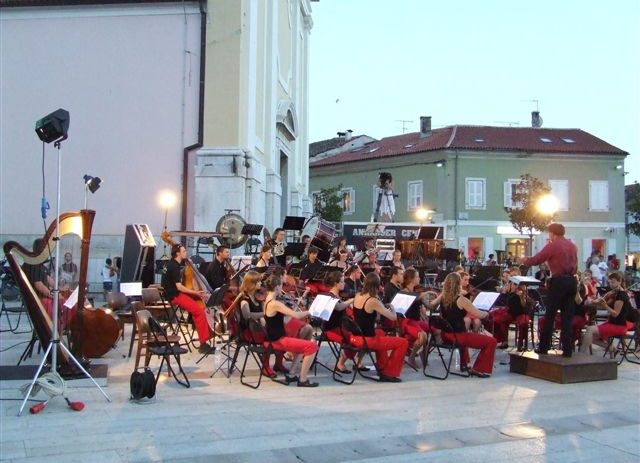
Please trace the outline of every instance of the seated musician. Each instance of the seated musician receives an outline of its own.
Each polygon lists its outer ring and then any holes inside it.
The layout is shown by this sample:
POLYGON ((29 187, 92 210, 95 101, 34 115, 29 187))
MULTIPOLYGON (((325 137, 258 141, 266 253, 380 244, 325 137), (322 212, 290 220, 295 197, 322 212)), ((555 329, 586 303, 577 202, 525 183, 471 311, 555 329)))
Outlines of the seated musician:
POLYGON ((393 251, 393 258, 392 256, 391 266, 400 268, 405 271, 405 267, 402 261, 402 251, 397 249, 393 251))
POLYGON ((197 299, 202 300, 204 296, 204 292, 187 288, 182 282, 181 264, 187 256, 186 248, 181 244, 174 244, 171 249, 171 260, 167 261, 162 279, 162 285, 169 301, 190 313, 194 322, 200 345, 199 352, 204 354, 209 353, 213 353, 215 349, 207 343, 212 336, 204 309, 204 303, 198 304, 197 299))
POLYGON ((547 281, 551 278, 551 274, 548 266, 546 262, 544 262, 539 265, 539 269, 534 275, 534 277, 538 280, 540 280, 546 287, 547 281))
POLYGON ((379 264, 378 266, 377 259, 377 253, 373 249, 368 252, 367 258, 363 264, 362 262, 362 269, 365 274, 371 273, 375 273, 380 277, 381 268, 379 264))
POLYGON ((353 255, 349 249, 347 249, 347 240, 345 236, 341 236, 335 239, 337 244, 332 250, 331 253, 332 258, 337 259, 341 251, 346 251, 347 257, 349 258, 353 258, 353 255))
POLYGON ((419 284, 420 279, 419 272, 413 268, 409 268, 404 272, 403 279, 403 292, 417 296, 413 303, 405 313, 404 317, 400 322, 401 331, 408 340, 411 347, 409 355, 408 362, 414 368, 418 368, 415 358, 419 349, 426 345, 429 326, 426 320, 426 313, 425 306, 429 303, 425 300, 427 293, 418 294, 413 291, 419 284))
MULTIPOLYGON (((331 315, 328 321, 323 322, 323 330, 326 336, 330 341, 338 343, 342 342, 341 325, 342 316, 348 316, 346 310, 352 302, 352 298, 350 300, 342 302, 342 301, 337 302, 331 315)), ((340 295, 344 288, 344 275, 338 271, 334 271, 327 274, 324 280, 325 286, 331 289, 327 292, 321 293, 339 299, 340 295)), ((347 369, 345 364, 346 360, 346 354, 342 349, 336 368, 341 373, 348 374, 352 372, 347 369)))
POLYGON ((321 282, 313 281, 317 272, 323 267, 323 263, 318 258, 319 251, 315 246, 311 246, 308 251, 308 258, 300 274, 300 279, 311 292, 316 294, 327 290, 321 282))
POLYGON ((255 266, 255 270, 260 273, 264 273, 269 266, 272 258, 272 248, 269 244, 265 244, 261 248, 258 259, 255 266))
MULTIPOLYGON (((587 290, 583 282, 580 281, 580 275, 575 275, 579 282, 578 289, 575 298, 574 312, 571 325, 572 339, 572 346, 575 346, 580 339, 582 329, 586 326, 587 322, 586 301, 587 290)), ((562 330, 561 314, 557 312, 554 323, 554 328, 558 330, 562 330)), ((544 325, 547 321, 545 316, 540 316, 538 323, 538 335, 540 338, 540 334, 544 325)))
MULTIPOLYGON (((472 302, 477 295, 478 291, 471 285, 470 280, 470 275, 466 272, 462 271, 458 271, 461 277, 461 282, 462 294, 466 297, 472 302)), ((471 330, 477 333, 481 331, 482 324, 480 319, 470 314, 467 314, 464 319, 467 331, 471 330)))
POLYGON ((274 232, 274 237, 272 245, 273 251, 273 263, 277 265, 284 266, 286 265, 285 246, 286 248, 285 231, 283 228, 276 228, 274 232))
POLYGON ((582 353, 589 353, 592 344, 598 340, 605 344, 611 336, 621 336, 634 327, 634 322, 629 320, 638 312, 632 307, 628 294, 624 288, 624 276, 620 271, 615 271, 608 275, 608 283, 611 290, 602 297, 595 300, 594 303, 602 310, 606 310, 608 314, 608 321, 596 326, 592 325, 587 327, 581 343, 579 351, 582 353))
POLYGON ((362 271, 358 265, 353 265, 347 270, 345 278, 344 291, 349 298, 354 297, 357 293, 361 291, 362 287, 362 271))
MULTIPOLYGON (((247 341, 261 344, 266 341, 266 337, 263 331, 253 332, 249 329, 248 320, 252 319, 260 321, 261 325, 264 325, 264 313, 262 301, 258 299, 257 292, 260 287, 262 276, 257 272, 253 271, 249 271, 244 277, 240 287, 238 295, 235 301, 239 306, 241 318, 244 322, 241 327, 243 338, 247 341)), ((273 378, 277 376, 270 366, 269 354, 267 353, 262 355, 263 370, 263 374, 268 377, 273 378)), ((283 364, 283 354, 279 352, 276 356, 276 362, 274 368, 284 372, 286 369, 283 364)))
MULTIPOLYGON (((51 276, 49 271, 44 263, 32 265, 25 262, 21 267, 36 293, 39 297, 43 306, 51 319, 53 319, 54 304, 53 301, 53 290, 55 286, 54 278, 51 276)), ((68 317, 68 323, 66 323, 66 317, 59 316, 58 328, 60 331, 67 327, 71 326, 70 322, 75 314, 75 308, 72 316, 68 317)), ((33 243, 33 251, 40 250, 44 243, 43 238, 37 238, 33 243)), ((63 309, 63 300, 59 297, 58 310, 59 315, 63 309)))
POLYGON ((454 272, 449 274, 445 279, 441 297, 442 316, 451 326, 452 332, 442 331, 441 336, 446 342, 455 342, 459 345, 463 346, 461 358, 461 365, 465 366, 469 364, 470 360, 468 348, 481 349, 473 366, 469 371, 470 375, 483 378, 491 377, 497 341, 492 337, 477 333, 467 332, 464 323, 464 314, 469 313, 481 319, 486 319, 489 313, 478 310, 462 293, 460 275, 454 272))
POLYGON ((214 290, 224 285, 229 283, 229 274, 230 266, 228 263, 230 252, 228 246, 220 245, 216 250, 215 256, 212 262, 208 265, 205 276, 210 285, 212 290, 214 290))
MULTIPOLYGON (((385 336, 383 330, 375 330, 375 322, 378 314, 383 317, 393 321, 397 320, 396 314, 391 309, 387 309, 377 297, 377 292, 380 285, 380 277, 374 273, 369 273, 365 278, 363 289, 355 297, 353 303, 354 319, 360 328, 369 348, 375 351, 376 357, 376 365, 379 375, 380 381, 387 382, 401 382, 400 376, 404 364, 404 360, 408 347, 408 342, 405 338, 392 336, 385 336)), ((362 346, 363 340, 356 336, 351 336, 351 343, 357 347, 362 346)))
POLYGON ((330 266, 340 268, 344 273, 348 268, 349 266, 347 262, 348 255, 348 251, 345 249, 341 249, 338 253, 337 257, 332 258, 332 260, 329 264, 330 266))
POLYGON ((354 264, 362 264, 367 261, 370 253, 375 253, 375 243, 374 238, 369 237, 364 240, 363 247, 354 255, 354 264))
POLYGON ((317 344, 312 341, 293 338, 286 335, 284 316, 288 316, 294 319, 303 320, 309 316, 308 311, 293 311, 275 298, 282 292, 280 277, 272 276, 265 281, 265 286, 268 291, 264 305, 267 341, 265 345, 270 342, 275 350, 291 352, 295 354, 292 362, 291 371, 295 372, 299 364, 301 354, 303 358, 299 370, 299 376, 287 376, 287 382, 297 381, 297 387, 315 387, 319 384, 309 381, 307 375, 318 348, 317 344))
MULTIPOLYGON (((498 343, 498 348, 503 349, 508 346, 508 328, 511 323, 515 323, 518 331, 518 343, 517 347, 518 351, 522 351, 527 334, 527 328, 530 321, 529 309, 530 303, 527 292, 527 287, 523 284, 518 285, 510 280, 506 280, 508 281, 502 286, 501 291, 505 296, 505 301, 506 307, 501 307, 491 310, 489 319, 484 321, 485 328, 494 335, 498 343)), ((509 271, 509 276, 520 276, 521 273, 518 267, 512 267, 509 271)))

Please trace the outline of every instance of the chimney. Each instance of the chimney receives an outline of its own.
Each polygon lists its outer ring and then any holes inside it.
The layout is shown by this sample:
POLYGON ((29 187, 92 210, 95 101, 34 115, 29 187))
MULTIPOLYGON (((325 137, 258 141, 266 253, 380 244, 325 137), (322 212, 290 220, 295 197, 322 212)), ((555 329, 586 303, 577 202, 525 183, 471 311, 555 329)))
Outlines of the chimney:
POLYGON ((421 116, 420 119, 420 138, 425 138, 430 136, 431 134, 431 116, 421 116))
POLYGON ((340 140, 344 140, 346 137, 346 133, 344 132, 337 132, 338 137, 340 140))
POLYGON ((350 141, 352 139, 352 135, 353 131, 350 129, 346 131, 345 136, 345 141, 350 141))
POLYGON ((540 115, 539 111, 532 111, 531 116, 531 123, 533 128, 538 128, 542 126, 543 120, 540 115))

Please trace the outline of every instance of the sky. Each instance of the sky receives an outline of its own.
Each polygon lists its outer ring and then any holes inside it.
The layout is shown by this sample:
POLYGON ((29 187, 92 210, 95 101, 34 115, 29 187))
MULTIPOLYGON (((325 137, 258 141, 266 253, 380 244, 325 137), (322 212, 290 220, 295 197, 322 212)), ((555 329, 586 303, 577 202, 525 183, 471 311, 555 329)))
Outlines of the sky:
POLYGON ((531 112, 538 107, 546 128, 580 128, 629 153, 625 162, 626 184, 640 181, 640 0, 634 0, 447 0, 321 0, 312 4, 313 27, 310 40, 309 117, 310 142, 331 138, 348 129, 377 138, 400 134, 419 131, 419 116, 431 116, 433 128, 457 124, 512 126, 531 126, 531 112))

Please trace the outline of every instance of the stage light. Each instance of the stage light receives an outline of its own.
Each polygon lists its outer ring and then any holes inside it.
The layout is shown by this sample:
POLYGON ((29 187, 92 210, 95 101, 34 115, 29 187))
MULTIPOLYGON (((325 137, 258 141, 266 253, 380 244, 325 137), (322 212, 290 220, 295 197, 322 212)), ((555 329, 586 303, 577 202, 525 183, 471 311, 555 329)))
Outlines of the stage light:
POLYGON ((559 203, 557 198, 551 194, 545 194, 539 198, 536 204, 537 209, 542 213, 546 215, 552 216, 558 211, 559 207, 559 203))
POLYGON ((419 208, 415 213, 416 218, 417 218, 421 223, 429 219, 430 215, 435 211, 422 208, 419 208))
POLYGON ((176 204, 177 200, 176 196, 173 192, 168 190, 163 190, 165 191, 161 191, 158 197, 158 202, 161 207, 166 210, 172 208, 176 204))
POLYGON ((36 122, 35 130, 39 138, 45 143, 58 142, 65 140, 68 136, 68 131, 70 120, 69 112, 61 108, 42 118, 36 122))
POLYGON ((446 161, 447 160, 439 160, 435 162, 436 166, 439 167, 443 167, 446 161))
POLYGON ((98 177, 93 177, 87 174, 85 174, 83 178, 85 183, 86 188, 92 193, 95 193, 100 187, 101 182, 102 180, 98 177))

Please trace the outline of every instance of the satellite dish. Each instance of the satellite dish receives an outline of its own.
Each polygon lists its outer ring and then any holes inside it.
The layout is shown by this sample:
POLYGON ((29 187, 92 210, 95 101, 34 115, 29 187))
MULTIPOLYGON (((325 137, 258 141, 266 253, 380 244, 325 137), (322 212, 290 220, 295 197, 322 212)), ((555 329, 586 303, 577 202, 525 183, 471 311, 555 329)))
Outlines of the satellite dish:
POLYGON ((223 216, 218 222, 216 226, 216 232, 222 235, 220 239, 221 243, 233 249, 241 247, 247 240, 247 235, 242 234, 242 230, 245 224, 246 224, 243 218, 237 214, 231 213, 223 216))

